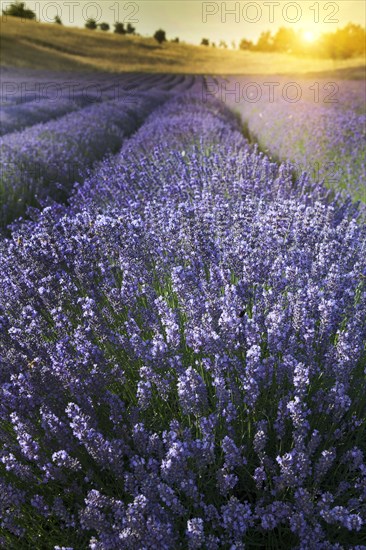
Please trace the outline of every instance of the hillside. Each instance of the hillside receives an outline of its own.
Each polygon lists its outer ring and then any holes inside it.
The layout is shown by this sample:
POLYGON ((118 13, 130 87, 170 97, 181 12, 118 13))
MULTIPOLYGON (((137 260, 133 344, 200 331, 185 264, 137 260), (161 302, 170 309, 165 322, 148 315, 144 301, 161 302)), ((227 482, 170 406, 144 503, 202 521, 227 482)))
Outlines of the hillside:
POLYGON ((183 44, 167 43, 160 45, 152 38, 133 36, 122 36, 116 34, 28 21, 7 17, 1 24, 1 66, 65 71, 98 70, 117 72, 134 71, 168 73, 213 74, 300 74, 324 71, 341 73, 345 71, 348 77, 353 74, 360 79, 364 74, 363 68, 364 59, 352 59, 344 61, 301 59, 284 54, 268 54, 229 50, 183 44))

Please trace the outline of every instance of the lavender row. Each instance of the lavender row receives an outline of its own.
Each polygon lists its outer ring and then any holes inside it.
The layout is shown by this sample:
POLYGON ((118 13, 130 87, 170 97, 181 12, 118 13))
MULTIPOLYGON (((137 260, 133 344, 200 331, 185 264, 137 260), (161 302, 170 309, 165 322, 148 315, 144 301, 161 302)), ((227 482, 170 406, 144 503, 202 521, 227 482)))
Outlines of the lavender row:
POLYGON ((203 78, 198 76, 188 75, 178 75, 135 73, 128 73, 115 75, 99 73, 87 74, 32 71, 30 75, 23 72, 19 74, 15 69, 4 69, 2 83, 0 90, 0 109, 15 108, 25 106, 26 103, 62 100, 72 101, 79 97, 89 98, 95 100, 118 99, 119 95, 127 90, 135 92, 140 91, 163 90, 181 92, 202 84, 203 78))
MULTIPOLYGON (((250 145, 243 135, 240 123, 236 114, 228 110, 224 104, 218 101, 202 102, 197 90, 169 102, 156 110, 149 116, 140 130, 124 144, 119 154, 102 162, 91 178, 76 187, 70 201, 76 210, 110 207, 118 208, 128 206, 131 190, 134 196, 147 167, 150 181, 148 189, 158 200, 168 200, 170 193, 176 193, 176 186, 186 186, 186 181, 181 178, 186 171, 185 180, 194 182, 194 176, 202 183, 202 175, 198 172, 190 175, 186 160, 187 149, 194 155, 194 146, 206 151, 206 157, 202 158, 203 174, 207 165, 216 174, 215 180, 221 189, 235 182, 235 201, 244 194, 268 200, 294 197, 307 205, 314 204, 317 200, 327 203, 332 202, 340 216, 365 217, 365 208, 357 204, 351 205, 352 197, 330 189, 321 182, 313 179, 310 174, 303 172, 299 177, 295 177, 297 166, 289 162, 279 164, 272 161, 254 145, 250 145), (167 166, 171 175, 168 188, 161 185, 160 180, 165 178, 167 166), (220 151, 224 142, 230 143, 230 147, 226 146, 223 155, 220 151), (154 158, 153 154, 158 154, 160 159, 154 158), (179 170, 175 172, 175 166, 180 166, 179 170), (187 117, 182 116, 182 112, 187 113, 187 117)), ((142 200, 147 200, 144 194, 142 200)))
POLYGON ((362 550, 365 539, 366 492, 365 477, 365 398, 362 389, 366 365, 366 287, 366 226, 356 222, 353 207, 333 202, 322 185, 312 186, 304 177, 298 190, 285 167, 279 168, 250 147, 223 106, 188 99, 168 104, 153 115, 114 160, 107 160, 75 194, 70 207, 47 207, 34 222, 24 223, 1 247, 0 315, 2 347, 0 359, 1 508, 2 544, 6 547, 24 546, 104 550, 146 548, 177 549, 266 547, 362 550))
POLYGON ((366 176, 365 171, 366 159, 365 150, 363 146, 365 140, 366 114, 356 114, 353 110, 330 110, 321 106, 290 107, 282 104, 270 109, 264 109, 261 117, 257 117, 249 122, 250 131, 259 138, 261 146, 266 149, 277 158, 289 160, 302 169, 307 169, 315 180, 325 180, 329 187, 343 189, 354 196, 355 200, 366 202, 366 176))
POLYGON ((284 76, 271 79, 261 77, 255 79, 231 77, 225 81, 209 82, 209 92, 204 92, 204 98, 212 91, 222 100, 239 112, 250 134, 268 154, 281 161, 291 161, 297 168, 298 175, 305 169, 315 181, 324 180, 329 188, 343 189, 357 200, 366 201, 365 152, 364 147, 366 118, 364 104, 365 96, 363 82, 341 81, 336 82, 301 80, 290 82, 284 76))
POLYGON ((0 124, 0 135, 4 135, 13 132, 18 131, 36 124, 46 122, 53 119, 59 118, 67 114, 89 105, 93 102, 98 102, 99 98, 97 96, 93 97, 89 94, 74 94, 72 100, 66 99, 48 99, 31 101, 23 104, 4 107, 0 108, 1 123, 0 124))
POLYGON ((24 213, 27 206, 38 203, 48 197, 55 199, 67 196, 73 184, 82 178, 88 168, 97 160, 106 154, 118 150, 126 137, 130 135, 150 112, 165 99, 164 93, 130 94, 119 100, 94 104, 81 110, 69 114, 59 119, 30 127, 21 132, 7 135, 0 139, 1 167, 0 194, 0 226, 4 227, 11 221, 24 213))
POLYGON ((0 106, 22 105, 34 101, 41 101, 54 98, 73 100, 75 96, 86 95, 102 95, 104 100, 105 98, 103 93, 118 83, 118 87, 122 88, 128 86, 140 87, 144 84, 145 80, 142 74, 130 73, 115 75, 94 72, 91 74, 86 73, 41 71, 31 70, 28 73, 23 67, 20 72, 15 68, 3 68, 2 73, 2 82, 0 100, 0 106))
MULTIPOLYGON (((84 86, 71 80, 67 80, 61 83, 44 81, 42 88, 42 82, 38 83, 39 90, 35 89, 33 93, 34 97, 33 101, 25 101, 0 107, 0 135, 20 130, 41 122, 46 122, 52 119, 58 118, 79 108, 87 106, 92 103, 110 99, 128 101, 137 92, 143 92, 153 87, 157 90, 178 92, 194 86, 197 79, 193 77, 180 76, 166 77, 152 75, 150 79, 141 77, 129 78, 118 78, 105 82, 102 87, 100 83, 92 83, 84 82, 84 86), (42 89, 51 89, 50 95, 42 89)), ((5 90, 3 94, 8 98, 13 96, 5 90)))

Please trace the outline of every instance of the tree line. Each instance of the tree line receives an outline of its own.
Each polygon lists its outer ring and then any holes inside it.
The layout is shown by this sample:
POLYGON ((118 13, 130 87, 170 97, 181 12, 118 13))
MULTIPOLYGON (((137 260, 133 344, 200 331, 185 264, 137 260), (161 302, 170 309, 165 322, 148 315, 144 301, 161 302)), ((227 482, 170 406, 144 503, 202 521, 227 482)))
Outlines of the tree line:
MULTIPOLYGON (((26 8, 25 3, 19 0, 15 0, 15 2, 11 4, 5 9, 2 10, 3 15, 22 18, 23 19, 36 20, 36 13, 30 9, 26 8)), ((125 28, 124 23, 116 22, 114 25, 114 33, 122 35, 136 35, 136 29, 128 22, 125 28)), ((85 28, 92 30, 99 29, 106 32, 110 30, 110 25, 106 22, 98 23, 94 18, 89 18, 85 24, 85 28)), ((167 41, 166 32, 159 28, 154 35, 155 40, 160 44, 167 41)), ((63 24, 60 16, 56 15, 54 18, 54 23, 61 25, 63 24)), ((179 38, 177 37, 170 41, 179 44, 179 38)))
MULTIPOLYGON (((116 22, 114 25, 114 33, 124 35, 136 35, 136 29, 128 22, 125 28, 124 23, 116 22)), ((88 19, 85 24, 85 27, 90 30, 94 30, 98 28, 103 31, 109 31, 111 26, 107 23, 102 23, 98 24, 94 19, 88 19)), ((160 44, 167 41, 166 34, 164 30, 160 29, 155 32, 154 37, 156 41, 160 44)), ((179 43, 179 38, 176 38, 170 41, 172 42, 179 43)))
POLYGON ((298 54, 307 54, 336 59, 344 59, 352 57, 365 55, 366 51, 366 29, 358 25, 350 23, 343 28, 332 32, 324 33, 316 40, 310 43, 305 43, 303 37, 292 29, 283 27, 279 28, 274 35, 269 31, 262 32, 256 44, 246 39, 242 40, 239 45, 240 50, 246 50, 266 52, 276 52, 298 54))
MULTIPOLYGON (((114 25, 114 33, 124 35, 136 35, 136 29, 129 22, 125 29, 124 24, 125 23, 117 22, 114 25)), ((111 29, 108 23, 103 23, 97 24, 94 19, 88 19, 86 23, 85 22, 85 27, 90 30, 94 30, 98 28, 103 31, 107 31, 111 29)), ((164 30, 160 29, 155 32, 153 36, 156 41, 160 44, 167 41, 166 34, 164 30)), ((170 42, 179 43, 179 38, 177 37, 170 42)))

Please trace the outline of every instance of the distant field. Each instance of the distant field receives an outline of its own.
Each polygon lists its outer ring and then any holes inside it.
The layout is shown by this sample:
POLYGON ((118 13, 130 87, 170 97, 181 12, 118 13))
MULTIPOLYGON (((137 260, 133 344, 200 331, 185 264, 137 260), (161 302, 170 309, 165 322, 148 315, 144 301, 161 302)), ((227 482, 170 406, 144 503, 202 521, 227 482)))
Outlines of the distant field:
POLYGON ((167 43, 160 46, 153 38, 133 36, 124 36, 83 29, 61 27, 57 25, 33 22, 7 17, 1 24, 1 66, 23 67, 61 71, 100 70, 114 72, 139 71, 146 72, 200 74, 297 74, 327 72, 341 78, 363 78, 365 74, 365 61, 361 58, 339 61, 319 59, 301 59, 284 54, 269 54, 209 48, 184 44, 167 43))

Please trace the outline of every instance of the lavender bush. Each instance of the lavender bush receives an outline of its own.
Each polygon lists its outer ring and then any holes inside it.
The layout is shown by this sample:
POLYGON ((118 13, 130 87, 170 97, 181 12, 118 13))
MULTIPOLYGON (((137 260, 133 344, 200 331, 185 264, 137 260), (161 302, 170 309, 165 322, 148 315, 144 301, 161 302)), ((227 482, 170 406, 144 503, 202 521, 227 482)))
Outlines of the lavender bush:
POLYGON ((245 141, 234 118, 222 105, 211 101, 204 106, 192 97, 169 103, 153 114, 115 158, 106 160, 75 192, 69 208, 55 205, 45 208, 34 221, 20 224, 10 239, 1 241, 0 324, 1 328, 0 399, 1 542, 5 548, 177 549, 239 549, 245 547, 317 549, 366 548, 365 394, 362 390, 366 368, 366 231, 360 207, 344 202, 305 175, 294 183, 291 167, 275 165, 245 141))
POLYGON ((157 92, 145 94, 141 92, 125 98, 94 104, 55 120, 33 126, 22 131, 13 133, 0 138, 1 167, 0 194, 0 226, 4 227, 11 221, 25 212, 26 207, 50 196, 55 199, 67 195, 73 183, 82 177, 88 167, 107 153, 118 150, 125 138, 134 131, 147 115, 155 107, 164 100, 164 94, 157 92))

